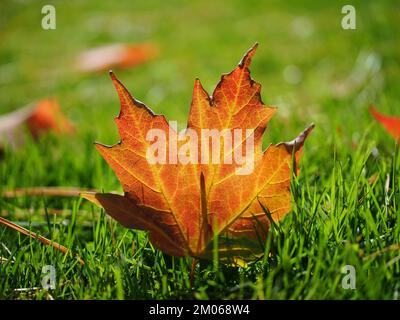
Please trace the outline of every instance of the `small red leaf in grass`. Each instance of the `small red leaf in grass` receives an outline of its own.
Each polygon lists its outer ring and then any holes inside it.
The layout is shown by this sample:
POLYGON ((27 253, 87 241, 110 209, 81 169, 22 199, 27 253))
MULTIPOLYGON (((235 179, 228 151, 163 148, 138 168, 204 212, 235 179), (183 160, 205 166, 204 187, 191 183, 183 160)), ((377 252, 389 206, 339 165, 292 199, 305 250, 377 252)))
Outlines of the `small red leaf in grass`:
POLYGON ((30 131, 32 135, 36 137, 43 132, 52 130, 57 133, 61 134, 65 133, 69 134, 74 132, 75 129, 71 122, 63 115, 59 104, 57 100, 53 98, 54 99, 45 99, 38 102, 32 113, 27 120, 27 124, 30 131))
POLYGON ((1 143, 5 142, 13 146, 18 146, 24 144, 24 128, 27 127, 32 136, 36 138, 42 134, 49 131, 53 131, 58 134, 72 134, 75 130, 73 124, 64 116, 58 102, 54 97, 50 99, 44 99, 4 115, 0 115, 0 150, 1 148, 1 143))
POLYGON ((392 116, 388 116, 380 114, 375 108, 376 107, 372 106, 370 108, 371 115, 372 114, 377 121, 381 123, 388 133, 398 142, 400 142, 400 117, 392 116))
POLYGON ((150 43, 143 43, 141 44, 115 44, 103 46, 87 50, 78 57, 77 64, 79 70, 86 72, 100 72, 113 68, 126 69, 144 63, 153 58, 157 55, 157 49, 155 45, 150 43))

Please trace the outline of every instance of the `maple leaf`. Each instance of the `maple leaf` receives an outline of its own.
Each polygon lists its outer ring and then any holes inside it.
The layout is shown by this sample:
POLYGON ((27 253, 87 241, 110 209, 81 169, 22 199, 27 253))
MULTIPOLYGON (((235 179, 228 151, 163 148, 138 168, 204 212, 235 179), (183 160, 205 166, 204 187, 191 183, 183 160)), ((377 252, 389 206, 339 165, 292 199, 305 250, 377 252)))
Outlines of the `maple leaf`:
MULTIPOLYGON (((183 163, 150 164, 145 155, 151 143, 145 139, 146 133, 151 129, 158 129, 166 132, 168 141, 174 141, 178 133, 170 127, 163 115, 156 115, 145 105, 132 97, 112 72, 111 78, 118 93, 121 105, 120 114, 115 120, 121 137, 121 142, 111 147, 96 143, 97 148, 116 174, 123 187, 124 195, 105 193, 82 194, 85 198, 104 208, 107 213, 128 228, 147 230, 153 245, 172 256, 184 256, 189 255, 196 258, 212 258, 213 240, 218 235, 219 257, 236 257, 251 258, 263 252, 263 244, 271 222, 263 209, 267 210, 269 216, 277 222, 288 213, 291 207, 290 194, 291 166, 298 173, 297 166, 304 141, 313 128, 312 124, 293 141, 270 146, 262 151, 262 137, 268 123, 277 109, 263 105, 260 95, 261 85, 250 78, 249 65, 258 45, 251 48, 232 72, 222 76, 211 97, 203 88, 199 80, 195 81, 188 123, 186 131, 196 132, 200 136, 200 131, 205 128, 233 133, 235 129, 252 129, 251 138, 247 131, 239 136, 239 143, 233 148, 220 154, 220 161, 253 138, 254 143, 253 170, 247 174, 238 174, 238 170, 248 162, 225 162, 215 163, 210 158, 204 163, 183 163)), ((170 142, 164 151, 168 154, 174 147, 170 142)), ((222 142, 217 148, 224 151, 224 146, 222 142)), ((182 146, 186 141, 178 143, 178 147, 182 146)), ((198 152, 202 150, 199 143, 198 152)))
POLYGON ((374 117, 386 130, 397 142, 400 142, 400 117, 382 115, 372 106, 371 105, 370 111, 371 113, 374 117))

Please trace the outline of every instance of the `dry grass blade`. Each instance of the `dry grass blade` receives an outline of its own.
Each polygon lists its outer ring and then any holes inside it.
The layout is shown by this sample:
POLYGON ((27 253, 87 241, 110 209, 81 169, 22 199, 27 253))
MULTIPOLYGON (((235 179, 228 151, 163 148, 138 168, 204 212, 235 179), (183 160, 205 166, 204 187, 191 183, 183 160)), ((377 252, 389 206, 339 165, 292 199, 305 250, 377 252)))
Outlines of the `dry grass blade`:
POLYGON ((393 244, 387 247, 377 251, 371 254, 370 254, 363 259, 366 260, 370 258, 374 258, 385 253, 393 251, 400 250, 400 244, 393 244))
MULTIPOLYGON (((0 224, 1 224, 14 230, 25 235, 38 240, 42 243, 46 245, 51 246, 57 250, 65 254, 71 253, 70 252, 70 250, 62 245, 48 239, 33 232, 29 231, 29 230, 18 225, 4 218, 0 217, 0 224)), ((84 261, 80 258, 78 256, 78 259, 79 263, 83 265, 84 261)))
MULTIPOLYGON (((0 210, 0 216, 4 217, 13 216, 16 218, 27 217, 31 216, 36 213, 42 214, 46 214, 64 217, 64 216, 68 216, 72 215, 73 211, 74 210, 68 209, 58 209, 48 208, 45 210, 38 210, 34 208, 24 208, 22 209, 18 208, 14 208, 12 211, 3 209, 4 210, 0 210)), ((90 212, 86 210, 77 210, 77 213, 82 215, 87 214, 90 212)))
POLYGON ((93 190, 77 188, 73 187, 33 187, 31 188, 23 188, 5 191, 1 195, 2 197, 7 198, 11 198, 25 196, 50 196, 71 197, 79 197, 81 193, 89 192, 93 192, 93 190))

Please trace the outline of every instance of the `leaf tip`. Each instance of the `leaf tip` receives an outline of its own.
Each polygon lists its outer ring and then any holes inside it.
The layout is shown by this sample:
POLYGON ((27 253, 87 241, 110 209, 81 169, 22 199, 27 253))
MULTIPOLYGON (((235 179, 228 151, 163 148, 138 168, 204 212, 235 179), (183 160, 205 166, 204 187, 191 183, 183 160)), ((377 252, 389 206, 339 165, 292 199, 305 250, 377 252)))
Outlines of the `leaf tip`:
POLYGON ((80 197, 89 201, 99 207, 102 208, 101 202, 99 200, 97 196, 98 196, 98 193, 94 192, 84 192, 79 194, 80 197))
POLYGON ((292 141, 283 143, 286 148, 290 153, 293 152, 293 148, 295 153, 296 152, 301 149, 306 139, 315 127, 315 125, 316 124, 312 123, 304 130, 293 140, 292 141))
POLYGON ((195 81, 194 86, 195 90, 199 90, 204 92, 207 96, 208 98, 208 95, 205 90, 199 78, 196 78, 195 81))
POLYGON ((298 139, 298 143, 299 143, 303 144, 305 140, 315 127, 315 125, 316 124, 312 123, 295 139, 298 139))
POLYGON ((109 71, 109 75, 111 79, 114 84, 115 87, 117 88, 124 85, 122 85, 122 84, 115 74, 111 68, 109 71))
POLYGON ((250 65, 252 57, 254 56, 256 51, 258 47, 258 43, 256 42, 247 52, 242 59, 239 64, 239 65, 241 68, 246 67, 246 69, 250 65))
POLYGON ((115 87, 118 89, 118 87, 123 86, 122 84, 117 77, 114 72, 110 69, 109 71, 109 75, 115 87))

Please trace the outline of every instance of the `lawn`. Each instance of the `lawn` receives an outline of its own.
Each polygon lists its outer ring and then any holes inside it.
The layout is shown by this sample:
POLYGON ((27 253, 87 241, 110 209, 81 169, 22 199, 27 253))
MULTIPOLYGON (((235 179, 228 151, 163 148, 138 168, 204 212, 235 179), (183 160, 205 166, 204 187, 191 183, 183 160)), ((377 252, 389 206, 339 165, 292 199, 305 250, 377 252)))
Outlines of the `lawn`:
POLYGON ((357 29, 344 31, 341 26, 343 1, 215 1, 71 1, 51 1, 57 11, 57 30, 43 30, 41 8, 50 1, 5 1, 0 3, 0 116, 43 97, 58 97, 64 113, 76 124, 77 132, 73 137, 50 134, 35 142, 27 135, 25 146, 15 149, 7 148, 0 162, 0 215, 69 248, 73 253, 65 255, 35 240, 0 225, 0 299, 334 299, 398 299, 400 290, 400 153, 395 142, 371 116, 368 108, 372 103, 381 113, 400 116, 400 26, 398 1, 352 1, 357 13, 357 29), (192 287, 189 276, 193 259, 169 257, 152 246, 145 232, 125 229, 98 208, 78 197, 24 196, 11 198, 2 196, 4 191, 28 187, 61 186, 123 192, 117 178, 93 145, 94 140, 112 144, 120 140, 113 120, 119 110, 118 97, 107 73, 83 74, 72 68, 75 56, 87 48, 118 42, 125 43, 153 42, 159 47, 157 59, 131 69, 114 71, 135 97, 183 128, 186 123, 195 78, 199 77, 208 92, 212 92, 221 75, 232 70, 246 51, 257 41, 259 46, 251 67, 252 77, 262 84, 262 97, 265 104, 278 107, 278 111, 270 123, 264 138, 265 145, 291 140, 310 123, 315 123, 316 127, 304 146, 299 175, 292 183, 292 211, 268 235, 264 257, 243 267, 224 265, 216 259, 198 263, 192 287), (52 265, 56 272, 56 288, 50 291, 41 289, 42 267, 52 265), (356 289, 344 289, 342 267, 352 265, 356 275, 356 289), (84 260, 85 264, 80 264, 76 256, 84 260))

